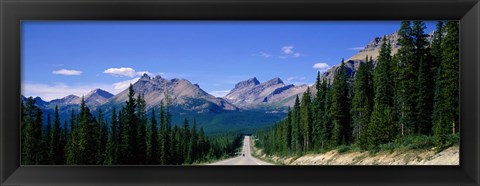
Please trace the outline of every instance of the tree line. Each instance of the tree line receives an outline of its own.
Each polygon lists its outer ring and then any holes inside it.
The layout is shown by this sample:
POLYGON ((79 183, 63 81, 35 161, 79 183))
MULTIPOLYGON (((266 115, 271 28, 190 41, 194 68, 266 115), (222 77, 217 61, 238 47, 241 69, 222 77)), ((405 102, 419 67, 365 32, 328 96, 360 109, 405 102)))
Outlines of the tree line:
POLYGON ((301 99, 297 96, 293 108, 288 108, 287 118, 277 123, 272 129, 260 130, 255 134, 259 137, 259 145, 268 153, 302 152, 317 151, 332 149, 344 145, 357 145, 364 150, 377 150, 379 145, 413 136, 430 136, 433 140, 433 145, 441 149, 450 145, 449 137, 458 133, 459 111, 459 21, 438 21, 431 42, 427 40, 428 35, 424 33, 425 23, 421 21, 402 21, 398 34, 400 35, 398 42, 401 46, 396 54, 392 56, 392 47, 387 38, 383 37, 377 61, 367 57, 360 65, 354 78, 348 78, 344 60, 337 70, 332 84, 327 83, 318 73, 315 85, 317 91, 314 96, 309 89, 302 95, 301 99))
POLYGON ((47 117, 47 124, 43 125, 43 111, 35 105, 34 99, 30 96, 21 106, 21 160, 23 165, 176 165, 189 164, 208 161, 231 155, 242 143, 241 136, 237 134, 228 134, 212 137, 206 137, 203 128, 197 129, 195 118, 192 122, 185 118, 182 126, 172 125, 172 116, 168 108, 168 95, 166 106, 162 103, 159 107, 158 115, 155 108, 150 109, 150 118, 148 118, 145 99, 140 95, 134 98, 135 92, 130 84, 128 99, 118 113, 113 106, 109 121, 103 116, 103 112, 99 109, 97 117, 93 116, 82 97, 80 108, 78 115, 72 109, 69 121, 60 122, 58 106, 55 107, 52 123, 49 113, 47 117))

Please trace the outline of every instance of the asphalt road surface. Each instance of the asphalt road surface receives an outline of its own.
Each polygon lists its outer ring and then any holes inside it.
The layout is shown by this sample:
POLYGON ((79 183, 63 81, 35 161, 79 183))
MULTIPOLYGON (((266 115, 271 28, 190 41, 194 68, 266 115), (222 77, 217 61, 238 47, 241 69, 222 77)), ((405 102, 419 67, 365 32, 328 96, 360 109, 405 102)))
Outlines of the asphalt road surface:
POLYGON ((239 156, 232 158, 220 161, 208 165, 273 165, 273 164, 262 161, 251 156, 251 151, 250 144, 251 144, 250 140, 250 136, 245 136, 241 153, 239 156), (246 156, 242 156, 243 153, 246 156))

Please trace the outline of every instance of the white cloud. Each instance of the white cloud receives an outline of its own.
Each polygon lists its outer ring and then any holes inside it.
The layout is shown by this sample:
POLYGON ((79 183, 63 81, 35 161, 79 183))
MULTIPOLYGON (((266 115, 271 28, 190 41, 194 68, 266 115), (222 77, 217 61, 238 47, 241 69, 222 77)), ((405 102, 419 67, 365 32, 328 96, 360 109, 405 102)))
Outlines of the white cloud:
POLYGON ((122 67, 118 68, 110 68, 104 71, 103 73, 109 74, 115 76, 131 77, 140 76, 146 73, 147 74, 151 75, 152 74, 147 71, 143 71, 137 72, 132 68, 128 67, 122 67))
POLYGON ((229 90, 215 90, 208 93, 216 97, 222 97, 229 93, 231 91, 229 90))
POLYGON ((128 88, 130 84, 132 84, 138 81, 141 78, 136 78, 132 79, 120 82, 114 83, 112 84, 114 92, 120 92, 128 88))
POLYGON ((69 76, 78 75, 82 74, 82 71, 75 70, 62 69, 53 71, 52 70, 52 74, 60 75, 64 75, 69 76))
POLYGON ((359 51, 357 50, 362 50, 366 47, 351 47, 353 48, 348 48, 348 50, 352 50, 359 51))
POLYGON ((330 68, 330 66, 326 63, 317 63, 312 66, 312 67, 316 69, 321 72, 323 72, 330 68))
POLYGON ((283 59, 285 58, 292 57, 297 58, 302 56, 304 54, 298 53, 300 52, 296 52, 292 49, 294 49, 294 46, 283 46, 281 49, 284 55, 280 56, 279 57, 283 59))
POLYGON ((281 49, 283 53, 288 55, 289 54, 293 54, 294 53, 293 50, 294 46, 283 46, 281 49))
POLYGON ((263 52, 261 52, 258 54, 262 57, 268 58, 272 57, 272 54, 267 53, 263 52))
POLYGON ((31 96, 34 97, 39 96, 44 100, 49 101, 55 99, 64 97, 69 95, 73 95, 80 96, 85 95, 94 89, 99 88, 106 90, 112 93, 116 93, 111 91, 111 85, 79 85, 75 86, 67 85, 62 83, 52 84, 54 85, 38 83, 24 82, 22 84, 22 95, 27 97, 31 96))

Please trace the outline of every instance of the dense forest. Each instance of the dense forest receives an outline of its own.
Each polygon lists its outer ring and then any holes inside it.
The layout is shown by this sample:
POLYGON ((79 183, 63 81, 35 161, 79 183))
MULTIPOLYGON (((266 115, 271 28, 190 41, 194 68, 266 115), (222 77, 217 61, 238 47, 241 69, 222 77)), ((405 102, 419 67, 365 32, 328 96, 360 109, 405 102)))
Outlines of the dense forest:
POLYGON ((316 95, 312 94, 310 90, 304 93, 300 100, 297 95, 293 108, 289 108, 287 117, 272 128, 257 131, 258 145, 266 154, 286 154, 293 153, 318 152, 348 146, 355 146, 362 150, 377 151, 384 145, 393 144, 418 143, 420 148, 435 148, 441 150, 459 141, 459 21, 439 21, 431 42, 427 40, 427 34, 423 32, 426 27, 423 21, 403 21, 399 30, 399 43, 401 47, 394 56, 390 44, 384 36, 377 61, 367 57, 365 63, 361 63, 354 78, 348 78, 346 68, 343 60, 337 71, 332 84, 328 84, 318 73, 316 84, 316 95))
POLYGON ((141 94, 134 98, 135 92, 130 84, 128 99, 124 105, 118 112, 113 107, 110 119, 105 119, 100 109, 97 116, 93 116, 83 100, 78 115, 72 109, 70 119, 61 123, 57 106, 52 119, 48 113, 46 126, 43 122, 43 111, 37 107, 32 96, 24 103, 22 101, 21 126, 21 157, 22 165, 175 165, 190 164, 209 161, 232 155, 236 148, 240 147, 243 139, 240 134, 227 134, 211 137, 205 135, 203 128, 197 129, 195 119, 191 122, 185 118, 182 126, 172 125, 172 116, 168 109, 168 98, 166 105, 160 104, 158 114, 154 108, 147 111, 145 102, 141 94), (151 112, 150 118, 147 117, 147 112, 151 112))

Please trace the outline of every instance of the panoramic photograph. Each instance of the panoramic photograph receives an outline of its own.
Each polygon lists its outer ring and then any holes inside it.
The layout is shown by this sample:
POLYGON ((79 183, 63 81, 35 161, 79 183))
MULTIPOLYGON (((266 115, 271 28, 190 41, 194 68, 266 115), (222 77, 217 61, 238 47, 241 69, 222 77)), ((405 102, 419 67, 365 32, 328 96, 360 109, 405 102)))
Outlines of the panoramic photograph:
POLYGON ((21 158, 21 165, 172 165, 176 166, 275 165, 459 165, 460 128, 459 117, 459 21, 442 21, 400 20, 396 21, 22 21, 21 26, 21 158))

